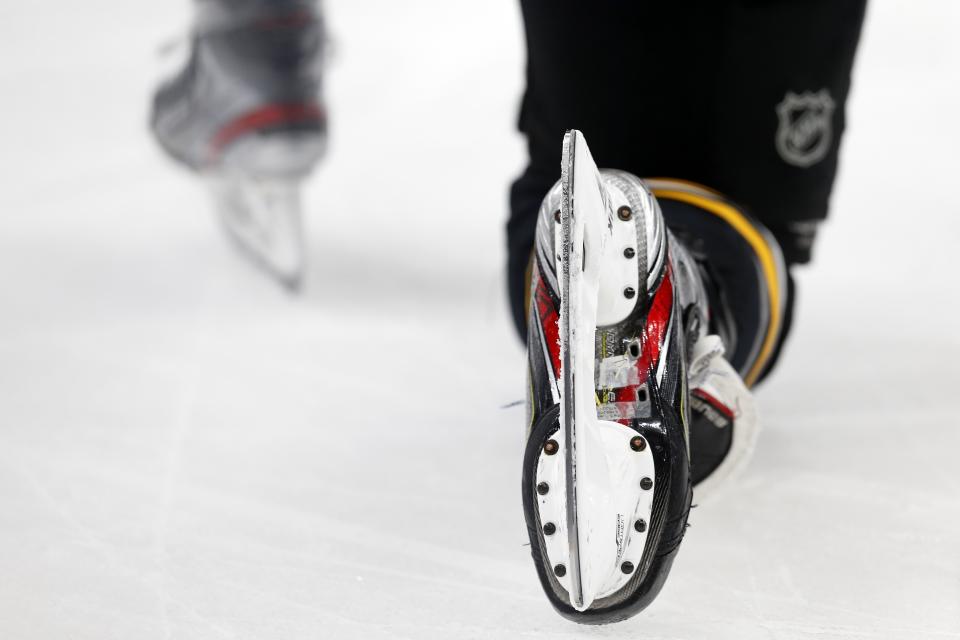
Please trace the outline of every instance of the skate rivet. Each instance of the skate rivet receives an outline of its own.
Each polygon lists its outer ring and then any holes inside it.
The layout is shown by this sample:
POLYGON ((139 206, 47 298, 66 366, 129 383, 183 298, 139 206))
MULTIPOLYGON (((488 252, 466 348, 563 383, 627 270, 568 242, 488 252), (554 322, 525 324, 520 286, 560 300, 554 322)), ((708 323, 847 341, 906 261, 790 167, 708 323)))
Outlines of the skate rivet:
POLYGON ((639 519, 635 522, 634 527, 637 532, 642 532, 646 531, 647 525, 643 519, 639 519))
POLYGON ((554 523, 549 522, 544 525, 543 529, 543 533, 548 536, 553 535, 556 531, 556 527, 554 523))
POLYGON ((639 436, 635 436, 630 440, 630 445, 633 450, 638 452, 646 449, 647 444, 643 437, 639 436))
POLYGON ((629 206, 621 206, 618 210, 618 217, 623 221, 629 221, 632 216, 632 212, 629 206))
POLYGON ((640 485, 643 490, 650 490, 653 486, 653 481, 649 477, 645 477, 641 480, 640 485))
POLYGON ((636 294, 636 290, 632 287, 626 287, 623 292, 624 296, 628 299, 633 299, 636 294))
POLYGON ((566 570, 565 565, 559 564, 554 567, 554 572, 557 577, 562 577, 566 575, 566 570))
POLYGON ((624 250, 623 254, 625 258, 630 259, 634 258, 636 254, 635 250, 633 248, 629 247, 625 249, 624 250))
POLYGON ((556 223, 560 223, 561 221, 561 212, 558 208, 558 210, 556 210, 554 214, 554 218, 556 223))
POLYGON ((543 450, 546 454, 551 456, 556 454, 559 448, 558 444, 555 440, 551 439, 544 444, 543 450))
POLYGON ((547 494, 549 491, 549 486, 546 482, 542 482, 537 485, 536 489, 538 494, 542 496, 547 494))
POLYGON ((628 561, 624 561, 621 566, 621 571, 625 574, 631 574, 634 570, 634 565, 628 561))

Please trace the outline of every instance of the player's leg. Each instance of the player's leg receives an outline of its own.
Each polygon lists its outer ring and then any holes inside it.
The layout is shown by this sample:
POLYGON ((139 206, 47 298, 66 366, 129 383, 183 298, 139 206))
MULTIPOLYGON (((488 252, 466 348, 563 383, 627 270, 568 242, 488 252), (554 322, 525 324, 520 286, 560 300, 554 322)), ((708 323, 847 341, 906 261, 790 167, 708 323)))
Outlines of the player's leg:
POLYGON ((299 182, 313 169, 323 152, 326 133, 326 115, 321 99, 321 67, 324 42, 323 24, 316 0, 197 0, 188 60, 175 76, 161 85, 154 97, 151 125, 158 142, 172 157, 210 180, 225 228, 244 250, 289 286, 298 285, 303 263, 299 202, 299 182))
MULTIPOLYGON (((826 217, 845 120, 844 108, 850 86, 850 74, 864 13, 865 0, 833 0, 709 3, 693 6, 671 3, 598 1, 587 6, 544 0, 523 0, 528 52, 528 80, 519 125, 527 137, 531 163, 512 188, 508 232, 510 300, 516 325, 521 334, 525 331, 525 276, 539 201, 558 177, 559 154, 555 140, 571 127, 583 129, 600 166, 620 168, 642 176, 669 176, 709 186, 766 226, 780 245, 788 266, 808 262, 818 223, 826 217)), ((794 288, 788 275, 781 336, 764 371, 769 371, 791 324, 794 288)), ((669 219, 672 205, 663 203, 669 219)))
POLYGON ((768 2, 731 2, 724 8, 718 28, 726 35, 719 54, 719 74, 711 96, 711 116, 716 124, 708 170, 701 177, 681 175, 708 185, 751 210, 774 234, 789 265, 809 262, 818 223, 826 218, 846 122, 845 107, 851 84, 851 72, 865 11, 866 0, 780 0, 768 2))

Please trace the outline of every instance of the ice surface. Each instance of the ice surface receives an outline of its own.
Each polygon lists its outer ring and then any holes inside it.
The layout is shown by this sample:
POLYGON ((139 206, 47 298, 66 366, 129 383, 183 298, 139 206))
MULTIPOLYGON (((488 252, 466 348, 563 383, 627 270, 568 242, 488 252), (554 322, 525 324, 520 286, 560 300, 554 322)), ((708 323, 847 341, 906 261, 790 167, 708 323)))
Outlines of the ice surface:
POLYGON ((804 272, 795 334, 782 367, 760 395, 765 424, 754 462, 728 498, 697 509, 668 586, 645 614, 615 627, 581 628, 556 616, 542 594, 526 546, 519 491, 523 410, 500 407, 523 396, 522 352, 508 326, 502 283, 505 189, 523 163, 523 144, 513 129, 522 76, 519 11, 511 0, 485 2, 336 0, 328 4, 337 47, 329 78, 333 134, 330 158, 306 194, 312 260, 303 298, 290 297, 230 252, 200 186, 166 163, 144 132, 154 46, 186 23, 188 4, 91 0, 81 3, 8 3, 1 11, 0 236, 0 639, 518 638, 960 638, 960 473, 958 293, 960 94, 960 6, 940 0, 878 0, 871 8, 858 67, 833 221, 824 231, 815 266, 804 272))

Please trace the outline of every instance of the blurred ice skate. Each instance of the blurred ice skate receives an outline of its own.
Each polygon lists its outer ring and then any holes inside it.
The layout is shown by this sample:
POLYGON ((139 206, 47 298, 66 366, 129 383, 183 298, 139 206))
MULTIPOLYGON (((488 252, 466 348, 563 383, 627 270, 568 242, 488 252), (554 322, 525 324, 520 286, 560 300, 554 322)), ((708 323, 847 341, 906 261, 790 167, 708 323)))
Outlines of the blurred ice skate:
POLYGON ((305 263, 300 187, 323 155, 326 139, 326 115, 321 100, 321 69, 324 41, 322 20, 316 2, 301 0, 227 2, 223 0, 200 0, 196 5, 196 19, 187 60, 170 80, 161 85, 154 98, 151 126, 159 143, 172 157, 206 179, 211 188, 218 213, 230 237, 258 265, 289 288, 297 289, 302 281, 305 263))

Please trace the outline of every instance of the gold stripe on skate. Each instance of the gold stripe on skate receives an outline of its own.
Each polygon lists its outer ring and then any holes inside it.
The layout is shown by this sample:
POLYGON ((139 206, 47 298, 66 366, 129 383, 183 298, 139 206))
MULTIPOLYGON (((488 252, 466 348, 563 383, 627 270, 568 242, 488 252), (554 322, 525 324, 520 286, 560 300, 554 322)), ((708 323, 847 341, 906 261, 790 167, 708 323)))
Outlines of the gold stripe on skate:
POLYGON ((651 190, 655 191, 660 190, 666 190, 681 189, 693 193, 724 198, 726 197, 720 192, 699 183, 687 180, 676 178, 655 177, 643 179, 651 190))
POLYGON ((744 377, 744 382, 748 387, 754 384, 763 370, 774 350, 781 326, 781 291, 774 254, 766 240, 736 208, 728 203, 694 193, 672 189, 654 187, 653 192, 656 197, 682 201, 712 213, 730 224, 748 243, 758 256, 762 270, 770 291, 770 321, 758 357, 744 377))

